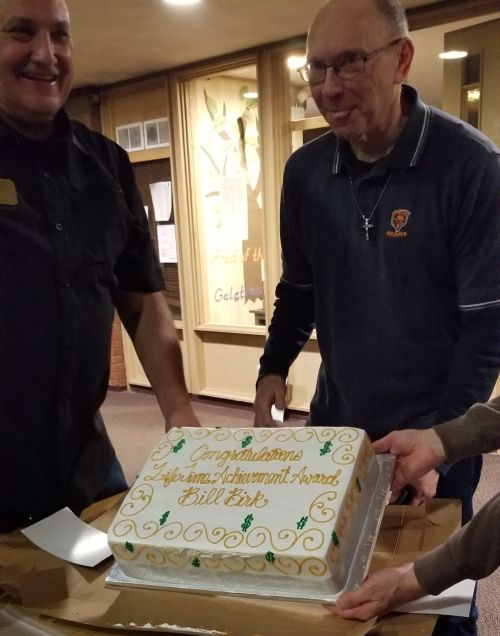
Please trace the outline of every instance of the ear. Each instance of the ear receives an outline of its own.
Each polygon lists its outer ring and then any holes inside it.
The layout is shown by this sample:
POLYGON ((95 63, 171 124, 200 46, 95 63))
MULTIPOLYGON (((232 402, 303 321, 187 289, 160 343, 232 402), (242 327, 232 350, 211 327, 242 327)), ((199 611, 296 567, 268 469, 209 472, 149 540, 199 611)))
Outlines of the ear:
POLYGON ((405 37, 400 44, 400 48, 398 60, 398 64, 395 75, 395 82, 399 84, 403 83, 407 78, 413 58, 414 52, 414 47, 412 41, 407 37, 405 37))

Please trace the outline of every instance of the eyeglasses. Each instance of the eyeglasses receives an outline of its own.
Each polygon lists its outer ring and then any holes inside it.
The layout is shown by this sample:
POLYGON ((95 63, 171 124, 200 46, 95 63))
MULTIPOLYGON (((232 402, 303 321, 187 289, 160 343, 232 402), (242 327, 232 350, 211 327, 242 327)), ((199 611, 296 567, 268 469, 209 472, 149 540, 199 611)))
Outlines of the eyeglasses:
POLYGON ((338 78, 346 80, 350 79, 365 72, 366 62, 378 54, 399 43, 404 38, 397 38, 385 45, 367 54, 357 53, 347 53, 338 57, 336 61, 331 64, 325 64, 319 61, 314 61, 306 63, 303 67, 299 69, 299 73, 302 79, 310 84, 318 84, 324 82, 328 68, 332 68, 338 78))

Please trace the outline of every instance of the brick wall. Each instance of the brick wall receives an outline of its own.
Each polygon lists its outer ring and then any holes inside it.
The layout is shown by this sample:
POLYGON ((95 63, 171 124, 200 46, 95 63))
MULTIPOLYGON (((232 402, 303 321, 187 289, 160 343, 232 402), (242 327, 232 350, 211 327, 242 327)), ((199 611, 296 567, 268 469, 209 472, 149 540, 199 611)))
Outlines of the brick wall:
POLYGON ((127 385, 122 335, 121 328, 121 324, 117 314, 115 316, 112 332, 111 351, 111 363, 109 385, 111 388, 118 389, 125 389, 127 385))

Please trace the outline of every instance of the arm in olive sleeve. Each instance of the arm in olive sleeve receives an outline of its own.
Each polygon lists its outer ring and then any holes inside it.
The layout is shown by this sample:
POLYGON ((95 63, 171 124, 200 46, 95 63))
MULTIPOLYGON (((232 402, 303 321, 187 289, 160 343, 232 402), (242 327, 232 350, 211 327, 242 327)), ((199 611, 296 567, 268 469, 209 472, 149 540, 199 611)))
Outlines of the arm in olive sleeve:
POLYGON ((464 415, 437 426, 433 427, 443 443, 447 462, 452 463, 460 459, 487 452, 500 448, 500 395, 486 404, 475 404, 464 415))
POLYGON ((500 492, 484 505, 468 524, 450 537, 446 543, 432 551, 418 558, 414 564, 415 575, 422 588, 432 595, 436 595, 460 581, 467 579, 477 580, 489 576, 500 564, 500 497, 500 492))

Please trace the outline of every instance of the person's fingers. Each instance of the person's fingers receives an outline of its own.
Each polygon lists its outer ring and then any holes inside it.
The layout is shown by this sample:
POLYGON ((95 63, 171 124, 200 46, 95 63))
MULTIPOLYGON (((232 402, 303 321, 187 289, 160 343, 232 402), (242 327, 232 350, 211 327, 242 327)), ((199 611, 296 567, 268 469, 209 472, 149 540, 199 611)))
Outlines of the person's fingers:
POLYGON ((355 590, 343 593, 336 601, 336 606, 342 611, 351 609, 369 601, 372 597, 373 593, 369 585, 366 581, 365 583, 355 590))
POLYGON ((413 495, 408 501, 408 505, 417 506, 423 504, 426 499, 426 498, 420 495, 414 494, 413 495))
POLYGON ((271 415, 271 411, 270 408, 266 410, 264 409, 255 410, 254 425, 255 428, 264 427, 276 427, 277 423, 273 419, 271 415))
POLYGON ((286 407, 286 384, 284 379, 280 376, 270 374, 262 378, 259 382, 254 403, 254 427, 276 427, 277 423, 272 419, 272 407, 274 404, 276 408, 284 411, 286 407))
POLYGON ((400 492, 410 484, 410 481, 399 467, 397 466, 392 480, 391 487, 394 492, 400 492))
POLYGON ((434 481, 434 475, 429 475, 427 479, 418 480, 411 489, 411 496, 408 500, 408 505, 419 505, 425 502, 426 500, 431 499, 435 496, 437 479, 434 481))
POLYGON ((271 415, 271 405, 273 401, 272 395, 263 394, 258 396, 254 404, 254 427, 271 427, 276 426, 271 415))
POLYGON ((325 606, 331 613, 342 618, 346 619, 369 620, 380 613, 380 603, 377 601, 371 601, 369 600, 352 604, 352 599, 345 599, 346 594, 338 600, 336 605, 331 605, 325 606), (349 605, 344 605, 346 600, 349 605), (342 602, 338 603, 342 598, 342 602))
POLYGON ((278 409, 284 411, 286 407, 286 390, 275 390, 273 397, 274 406, 278 409))
POLYGON ((402 495, 403 491, 403 489, 398 489, 400 490, 392 490, 391 493, 389 502, 392 504, 396 504, 398 502, 402 495))
POLYGON ((351 610, 351 609, 360 605, 360 603, 364 602, 363 598, 356 597, 353 593, 348 593, 343 595, 337 600, 336 605, 338 611, 343 612, 347 610, 351 610))
POLYGON ((391 447, 390 434, 372 443, 373 450, 378 454, 382 453, 389 452, 391 447))
POLYGON ((379 614, 374 603, 368 603, 355 608, 339 611, 338 615, 342 618, 353 620, 354 619, 365 621, 370 619, 379 614))

